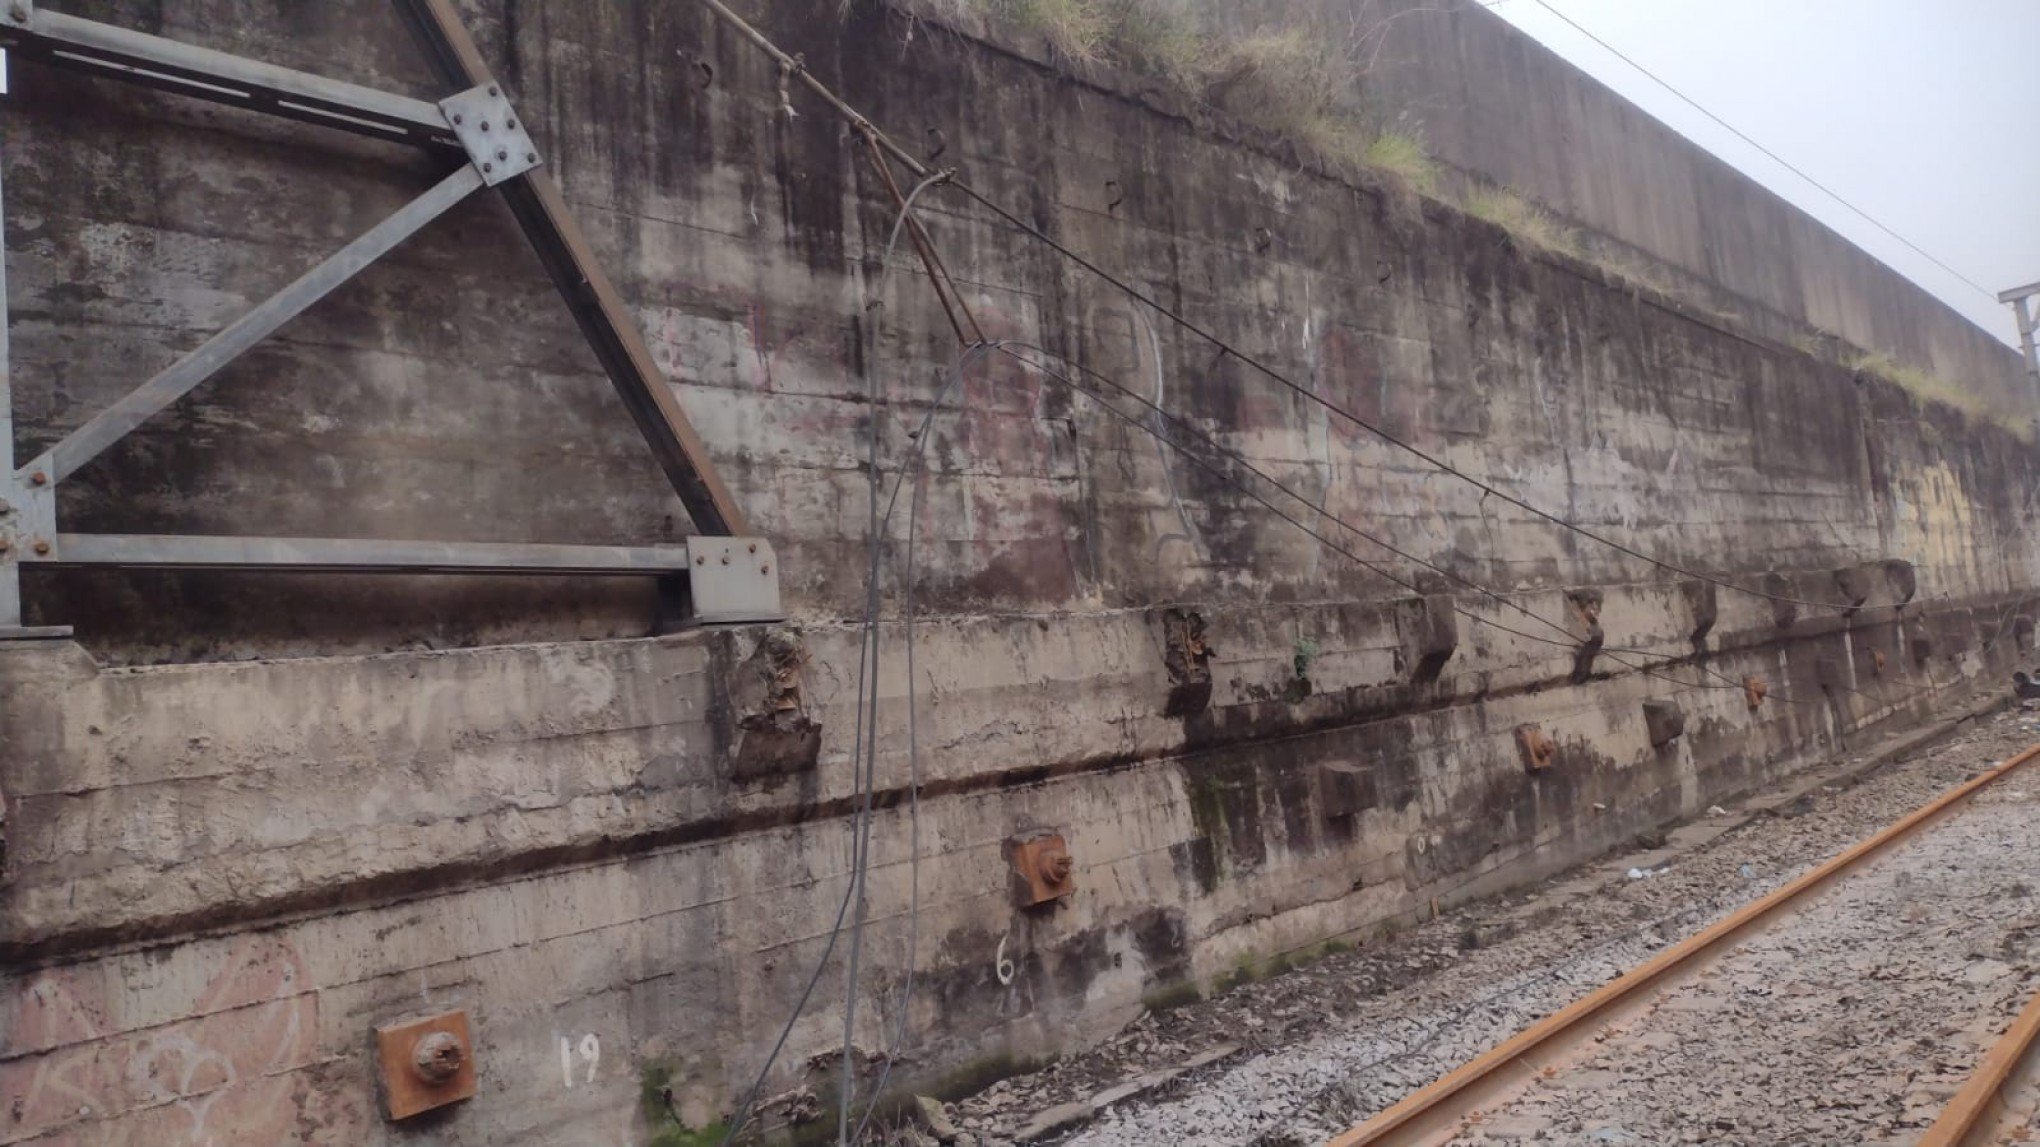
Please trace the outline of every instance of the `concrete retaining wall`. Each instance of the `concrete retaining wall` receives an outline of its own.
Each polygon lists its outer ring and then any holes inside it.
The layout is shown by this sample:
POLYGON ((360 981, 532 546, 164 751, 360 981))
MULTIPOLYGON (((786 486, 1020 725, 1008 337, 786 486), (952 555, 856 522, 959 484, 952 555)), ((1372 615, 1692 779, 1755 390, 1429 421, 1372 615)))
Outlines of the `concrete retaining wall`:
MULTIPOLYGON (((930 434, 919 559, 920 913, 906 1083, 952 1089, 1110 1031, 1157 991, 1543 873, 1923 712, 2002 669, 2031 636, 2030 449, 1791 349, 1609 283, 1594 267, 1525 253, 1494 228, 1384 190, 1338 185, 1010 57, 862 11, 846 26, 813 18, 834 5, 773 7, 767 25, 883 124, 942 144, 979 184, 1320 392, 1509 490, 1681 562, 1819 601, 1868 585, 1862 608, 1782 617, 1765 600, 1722 590, 1712 612, 1681 578, 1548 528, 1283 394, 938 192, 929 225, 988 326, 1126 379, 1360 526, 1573 626, 1595 594, 1607 646, 1707 657, 1657 678, 1540 642, 1458 616, 1452 657, 1430 676, 1449 580, 1421 573, 1422 598, 1351 562, 1027 368, 999 359, 930 434), (1044 828, 1070 840, 1078 891, 1057 909, 1014 908, 1005 842, 1044 828), (1538 723, 1560 746, 1549 771, 1526 772, 1514 736, 1538 723), (1678 702, 1686 734, 1653 748, 1642 702, 1678 702), (1755 673, 1773 694, 1753 711, 1736 683, 1755 673)), ((0 873, 0 1143, 412 1142, 378 1115, 369 1031, 407 1013, 465 1006, 477 1031, 481 1094, 423 1132, 443 1144, 642 1142, 641 1084, 665 1076, 687 1124, 710 1124, 749 1081, 829 935, 848 867, 865 487, 858 461, 874 417, 894 460, 936 393, 954 345, 905 257, 873 310, 890 211, 851 137, 816 110, 781 116, 772 68, 686 4, 483 4, 480 34, 752 518, 779 548, 798 642, 752 629, 655 638, 644 587, 472 580, 50 574, 29 583, 38 621, 76 624, 81 641, 0 650, 6 857, 0 873)), ((641 542, 681 536, 687 524, 496 206, 473 204, 83 474, 62 508, 77 528, 641 542)), ((3 118, 22 445, 44 443, 430 177, 398 156, 22 68, 3 118)), ((296 7, 267 24, 226 0, 95 8, 93 13, 347 77, 418 87, 401 35, 376 4, 296 7)), ((863 1055, 884 1050, 901 1001, 911 902, 904 667, 894 626, 883 676, 863 1055)), ((770 1084, 826 1103, 842 993, 840 951, 770 1084)))

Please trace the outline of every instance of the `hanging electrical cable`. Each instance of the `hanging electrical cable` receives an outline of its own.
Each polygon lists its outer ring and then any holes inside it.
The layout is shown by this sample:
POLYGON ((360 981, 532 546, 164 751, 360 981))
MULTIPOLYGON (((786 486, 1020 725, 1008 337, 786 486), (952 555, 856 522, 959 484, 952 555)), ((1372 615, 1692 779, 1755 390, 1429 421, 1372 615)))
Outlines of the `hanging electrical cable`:
MULTIPOLYGON (((1137 302, 1299 396, 1441 472, 1469 484, 1548 523, 1660 569, 1763 600, 1849 614, 1859 607, 1859 603, 1809 598, 1750 587, 1721 576, 1694 569, 1655 556, 1537 506, 1455 466, 1328 399, 1147 294, 1040 229, 950 172, 944 182, 1006 223, 1137 302)), ((916 175, 929 175, 932 169, 815 78, 800 61, 785 52, 719 0, 697 1, 784 67, 790 67, 802 84, 916 175)))

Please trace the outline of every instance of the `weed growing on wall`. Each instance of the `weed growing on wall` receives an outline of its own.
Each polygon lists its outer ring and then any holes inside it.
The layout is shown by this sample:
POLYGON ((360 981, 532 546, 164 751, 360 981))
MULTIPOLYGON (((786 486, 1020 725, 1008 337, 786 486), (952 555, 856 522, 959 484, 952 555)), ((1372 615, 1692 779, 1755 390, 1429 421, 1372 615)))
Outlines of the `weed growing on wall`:
POLYGON ((1882 352, 1858 355, 1847 364, 1854 371, 1875 376, 1895 384, 1922 401, 1939 403, 1960 411, 1972 419, 1996 425, 2027 441, 2035 439, 2035 428, 2032 422, 2003 413, 1960 384, 1920 368, 1899 362, 1882 352))
POLYGON ((1475 187, 1465 196, 1463 207, 1471 215, 1502 227, 1513 235, 1540 247, 1577 256, 1580 252, 1577 235, 1546 208, 1507 188, 1475 187))
MULTIPOLYGON (((1359 80, 1378 61, 1393 23, 1402 15, 1435 9, 1377 7, 1377 0, 1357 0, 1352 17, 1338 26, 1274 26, 1240 36, 1216 35, 1199 16, 1220 0, 884 0, 937 21, 986 24, 1040 37, 1056 56, 1076 67, 1107 66, 1147 76, 1199 106, 1215 109, 1291 145, 1341 176, 1374 176, 1434 199, 1453 199, 1419 125, 1378 123, 1358 101, 1359 80)), ((1502 228, 1527 246, 1590 262, 1624 282, 1669 296, 1675 293, 1660 263, 1614 244, 1588 243, 1556 213, 1509 187, 1488 185, 1458 173, 1458 208, 1502 228)), ((2036 429, 2027 421, 1997 412, 1964 387, 1880 354, 1863 356, 1848 365, 1892 381, 1924 401, 1938 402, 2032 440, 2036 429)))

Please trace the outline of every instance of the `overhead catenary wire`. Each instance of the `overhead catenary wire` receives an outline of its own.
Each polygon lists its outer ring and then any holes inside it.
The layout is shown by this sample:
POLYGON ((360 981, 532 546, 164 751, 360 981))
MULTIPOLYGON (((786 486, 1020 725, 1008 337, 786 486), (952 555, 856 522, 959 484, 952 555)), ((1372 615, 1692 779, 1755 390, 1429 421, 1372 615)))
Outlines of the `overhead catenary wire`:
POLYGON ((1996 304, 1997 295, 1869 213, 1828 185, 1731 124, 1659 75, 1545 0, 1534 0, 1540 7, 1711 121, 1902 245, 1996 304))
MULTIPOLYGON (((737 28, 763 50, 779 58, 787 74, 795 76, 847 118, 863 133, 875 151, 881 148, 902 160, 908 169, 922 175, 922 181, 910 195, 901 200, 896 186, 892 187, 893 196, 901 203, 900 219, 895 225, 893 240, 897 240, 901 223, 906 223, 917 240, 916 246, 926 261, 932 259, 928 247, 924 245, 925 235, 911 219, 913 202, 928 188, 939 183, 949 183, 981 206, 997 215, 1009 225, 1044 243, 1086 270, 1104 279, 1125 294, 1168 318, 1179 326, 1212 343, 1224 353, 1232 356, 1301 396, 1365 430, 1393 446, 1409 453, 1439 470, 1469 483, 1482 490, 1484 494, 1494 496, 1546 521, 1657 567, 1710 583, 1725 589, 1768 600, 1825 609, 1838 609, 1848 612, 1855 608, 1854 604, 1834 601, 1822 601, 1754 589, 1714 575, 1688 569, 1675 563, 1665 561, 1604 536, 1597 532, 1565 520, 1526 501, 1508 493, 1433 456, 1419 448, 1374 425, 1318 395, 1313 389, 1303 387, 1253 356, 1244 353, 1226 341, 1165 306, 1102 268, 1007 210, 997 203, 955 177, 953 172, 934 172, 876 128, 866 119, 836 97, 810 75, 796 59, 788 57, 717 0, 701 0, 704 4, 733 26, 737 28)), ((859 809, 859 823, 854 835, 853 860, 855 872, 851 886, 847 888, 843 908, 846 909, 853 899, 857 900, 859 917, 852 929, 854 937, 858 937, 865 905, 862 900, 863 874, 869 864, 869 816, 875 778, 876 712, 877 702, 875 685, 867 696, 864 685, 866 672, 869 672, 875 683, 877 651, 875 647, 877 639, 878 614, 876 601, 867 600, 866 630, 871 634, 869 654, 860 654, 859 726, 854 744, 861 746, 861 751, 853 751, 853 769, 859 778, 858 786, 863 799, 859 809)), ((1495 600, 1567 635, 1569 641, 1561 642, 1516 630, 1485 617, 1454 607, 1458 611, 1478 623, 1490 626, 1528 640, 1566 647, 1577 645, 1577 638, 1567 627, 1536 615, 1494 591, 1470 582, 1442 568, 1423 561, 1340 521, 1339 524, 1368 539, 1384 546, 1400 556, 1431 568, 1495 600)), ((758 1089, 769 1072, 771 1065, 782 1049, 793 1024, 811 996, 843 925, 844 911, 839 911, 836 925, 808 986, 774 1049, 751 1092, 733 1122, 725 1142, 735 1137, 741 1130, 750 1108, 755 1104, 758 1089)), ((846 1005, 844 1075, 846 1084, 844 1093, 846 1100, 839 1114, 839 1139, 849 1140, 846 1129, 850 1104, 846 1101, 855 1093, 851 1081, 851 1050, 849 1042, 854 1020, 854 1004, 857 940, 853 939, 852 967, 847 982, 853 999, 846 1005)), ((1719 686, 1691 683, 1658 673, 1649 667, 1633 665, 1623 661, 1616 654, 1627 652, 1660 658, 1669 663, 1677 663, 1680 659, 1638 650, 1625 650, 1620 647, 1602 649, 1612 661, 1650 676, 1665 680, 1684 689, 1741 689, 1741 682, 1732 682, 1719 686)), ((1414 583, 1401 580, 1325 537, 1301 522, 1256 496, 1268 508, 1336 551, 1391 580, 1416 592, 1421 592, 1414 583)), ((930 409, 921 434, 917 435, 914 465, 917 473, 920 463, 920 452, 925 443, 928 426, 940 409, 942 399, 939 395, 936 405, 930 409)), ((915 506, 910 509, 910 532, 907 561, 908 600, 911 601, 911 590, 913 554, 912 521, 917 514, 919 491, 917 486, 915 506)), ((899 1029, 903 1036, 906 1021, 907 1009, 911 1001, 913 968, 911 951, 906 990, 904 990, 899 1029)), ((974 352, 994 349, 1012 356, 1012 350, 1002 345, 985 343, 980 332, 974 329, 972 333, 979 334, 979 339, 966 350, 966 359, 974 352)), ((874 525, 871 545, 874 551, 870 585, 875 589, 877 582, 877 551, 882 545, 880 527, 874 525)), ((876 514, 878 499, 877 495, 878 469, 876 457, 876 425, 874 420, 873 456, 870 462, 873 482, 872 509, 876 514)), ((893 1054, 888 1054, 886 1066, 873 1100, 874 1106, 893 1067, 901 1036, 896 1036, 893 1054)), ((1074 389, 1090 394, 1094 401, 1117 414, 1124 416, 1101 397, 1086 390, 1065 375, 1062 380, 1074 389)), ((942 268, 941 277, 937 275, 935 267, 931 264, 929 273, 939 296, 943 291, 942 283, 947 277, 947 268, 942 268)), ((1200 464, 1205 464, 1177 443, 1164 441, 1164 444, 1200 464)), ((874 1108, 868 1108, 858 1126, 857 1135, 861 1136, 871 1119, 874 1108)), ((897 501, 898 487, 896 483, 884 517, 886 522, 890 523, 892 506, 897 501)), ((911 605, 908 609, 908 655, 911 661, 911 605)), ((914 863, 918 863, 918 822, 915 826, 914 863)), ((1873 698, 1881 704, 1887 703, 1871 694, 1850 688, 1849 692, 1873 698)), ((1300 498, 1307 505, 1311 505, 1320 514, 1335 521, 1324 509, 1300 498)), ((1143 425, 1137 420, 1130 420, 1133 425, 1144 432, 1153 433, 1152 429, 1143 425)), ((1709 673, 1726 682, 1729 680, 1703 666, 1696 666, 1704 673, 1709 673)), ((910 698, 908 719, 911 727, 914 719, 914 706, 910 698)), ((886 262, 890 266, 893 243, 888 243, 886 262)), ((918 801, 918 777, 913 780, 914 798, 918 801)), ((918 761, 910 762, 910 770, 918 773, 918 761)), ((962 360, 959 360, 958 373, 952 374, 952 381, 960 375, 962 360)), ((1130 391, 1123 391, 1138 400, 1139 396, 1130 391)), ((965 338, 959 324, 958 334, 960 339, 965 338)), ((1037 347, 1029 347, 1039 353, 1048 354, 1037 347)), ((1259 474, 1263 479, 1274 482, 1268 475, 1259 474)), ((957 322, 954 312, 950 315, 953 325, 957 322)), ((945 385, 942 395, 948 394, 949 386, 945 385)), ((1298 497, 1294 492, 1284 489, 1293 497, 1298 497)), ((1779 699, 1794 703, 1790 698, 1782 697, 1779 699)), ((873 397, 874 411, 876 408, 876 393, 873 397)), ((918 871, 915 876, 917 897, 918 871)), ((910 757, 915 756, 910 743, 910 757)), ((903 473, 898 481, 907 480, 903 473)), ((916 906, 909 916, 918 911, 916 906)), ((1041 364, 1031 364, 1039 369, 1041 364)), ((953 280, 949 289, 954 290, 953 280)), ((944 298, 945 308, 949 299, 944 298)))
MULTIPOLYGON (((1022 359, 1027 365, 1091 398, 1100 409, 1142 433, 1149 434, 1188 461, 1230 485, 1284 521, 1320 542, 1332 551, 1415 594, 1423 592, 1417 584, 1343 546, 1247 486, 1244 482, 1106 401, 1103 397, 1064 373, 1038 361, 1022 359)), ((1639 665, 1622 659, 1623 653, 1661 659, 1660 664, 1681 664, 1683 659, 1647 651, 1603 646, 1599 653, 1622 667, 1688 690, 1744 691, 1745 685, 1698 665, 1700 670, 1720 678, 1722 685, 1686 681, 1666 674, 1649 665, 1639 665)), ((1476 623, 1529 641, 1571 650, 1578 649, 1579 638, 1566 642, 1523 631, 1454 604, 1454 613, 1476 623)), ((1563 626, 1530 612, 1532 618, 1568 633, 1563 626)), ((1780 696, 1779 700, 1798 705, 1819 704, 1780 696)), ((1007 343, 1001 351, 1012 356, 1012 347, 1021 344, 1007 343)), ((1261 473, 1248 465, 1250 472, 1261 473)))
MULTIPOLYGON (((1742 594, 1771 601, 1847 613, 1857 608, 1856 603, 1808 598, 1755 588, 1654 556, 1542 508, 1448 462, 1339 405, 1163 303, 1053 237, 978 190, 952 171, 943 182, 1004 221, 1144 306, 1292 392, 1443 473, 1467 483, 1553 525, 1658 568, 1742 594)), ((811 74, 801 60, 785 52, 720 0, 697 0, 745 38, 773 58, 854 127, 902 162, 909 170, 924 176, 935 172, 811 74)))
MULTIPOLYGON (((879 496, 881 484, 878 460, 877 381, 873 371, 870 400, 874 414, 868 451, 870 523, 866 609, 861 625, 857 699, 852 741, 853 799, 860 800, 853 823, 851 873, 826 942, 803 989, 746 1095, 733 1113, 721 1143, 728 1147, 745 1128, 771 1071, 824 974, 849 914, 850 906, 861 889, 860 866, 865 856, 858 842, 861 827, 868 822, 872 794, 864 787, 866 771, 861 765, 866 736, 867 688, 872 696, 869 705, 875 717, 878 648, 877 607, 880 535, 879 496)), ((922 179, 902 201, 902 206, 886 245, 875 294, 882 300, 902 226, 911 213, 913 203, 941 178, 932 173, 922 179)), ((918 817, 917 796, 913 816, 918 817)), ((890 504, 884 519, 890 521, 890 504)), ((956 370, 964 369, 961 357, 956 370)))

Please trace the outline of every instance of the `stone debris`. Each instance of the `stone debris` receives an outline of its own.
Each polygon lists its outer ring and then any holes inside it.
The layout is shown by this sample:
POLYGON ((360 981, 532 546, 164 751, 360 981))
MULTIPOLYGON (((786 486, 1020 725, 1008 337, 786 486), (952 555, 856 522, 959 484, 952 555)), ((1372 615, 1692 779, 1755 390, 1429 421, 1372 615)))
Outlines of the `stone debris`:
MULTIPOLYGON (((1638 855, 1616 856, 1522 894, 1479 903, 1206 1001, 1143 1015, 1112 1041, 1034 1074, 1005 1080, 952 1106, 964 1142, 991 1145, 1031 1138, 1104 1147, 1162 1142, 1189 1146, 1318 1144, 1714 919, 1768 891, 2031 741, 2018 718, 2008 716, 1970 723, 1940 744, 1868 770, 1852 784, 1816 777, 1796 792, 1757 797, 1696 838, 1669 833, 1678 863, 1652 852, 1653 879, 1627 879, 1638 855), (1174 1072, 1198 1053, 1238 1043, 1246 1046, 1224 1061, 1174 1072)), ((1678 1105, 1621 1110, 1553 1107, 1550 1141, 1770 1143, 1744 1097, 1785 1078, 1819 1077, 1769 1039, 1722 1089, 1729 1098, 1708 1113, 1735 1126, 1652 1122, 1678 1105)), ((1951 975, 1979 998, 2017 1000, 2030 989, 2023 935, 2009 952, 1972 928, 1936 884, 1919 883, 1930 917, 1907 923, 1894 903, 1883 926, 1951 930, 1950 943, 1990 950, 1945 969, 1928 956, 1876 970, 1911 986, 1918 976, 1951 975)), ((1822 1120, 1849 1127, 1883 1076, 1902 1113, 1908 1094, 1920 1103, 1966 1071, 1966 1051, 1948 1073, 1864 1055, 1860 1090, 1839 1087, 1818 1110, 1822 1120)), ((1782 1008, 1806 1017, 1839 1001, 1804 997, 1783 981, 1739 980, 1730 997, 1751 1017, 1782 1008)), ((1904 1031, 1906 1014, 1895 1013, 1860 1034, 1891 1028, 1894 1039, 1929 1036, 1950 1049, 1951 1033, 1904 1031)), ((1796 956, 1783 947, 1735 956, 1763 969, 1796 956)), ((1859 1017, 1871 998, 1859 982, 1835 988, 1859 1017)), ((1977 895, 2028 895, 2020 883, 1992 878, 1977 895)), ((2023 927, 2040 937, 2040 901, 2023 927)), ((1664 1068, 1663 1080, 1695 1078, 1664 1068)), ((1845 773, 1860 757, 1837 763, 1845 773)))

